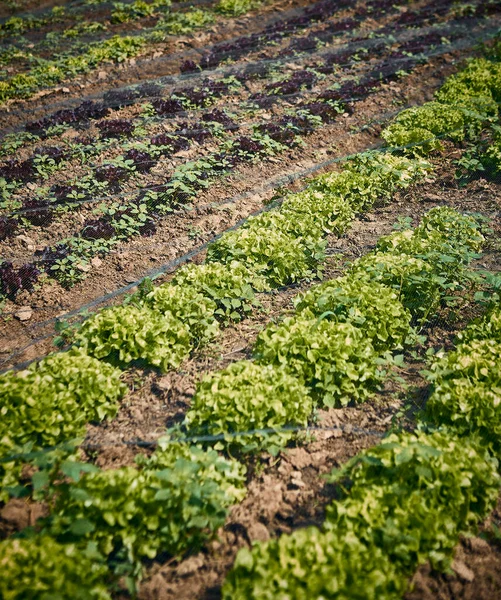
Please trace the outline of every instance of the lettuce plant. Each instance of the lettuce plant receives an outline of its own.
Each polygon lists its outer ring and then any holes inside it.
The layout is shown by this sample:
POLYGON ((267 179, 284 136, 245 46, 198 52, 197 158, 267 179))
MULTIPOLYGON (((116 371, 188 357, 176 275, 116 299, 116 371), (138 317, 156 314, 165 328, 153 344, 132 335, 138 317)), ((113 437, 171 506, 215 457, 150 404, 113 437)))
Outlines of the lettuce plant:
POLYGON ((443 289, 443 280, 439 277, 434 275, 432 266, 422 259, 404 254, 381 252, 376 252, 362 257, 354 262, 348 271, 348 275, 356 279, 377 282, 393 288, 397 291, 400 301, 411 313, 421 321, 425 321, 438 307, 443 289))
POLYGON ((306 426, 313 409, 312 401, 307 390, 301 383, 282 368, 269 365, 261 365, 248 361, 241 361, 232 364, 224 370, 206 375, 197 385, 197 389, 192 401, 192 405, 185 418, 185 425, 191 433, 222 436, 223 440, 213 446, 217 449, 228 447, 245 452, 260 449, 265 449, 274 452, 294 436, 293 432, 281 431, 261 432, 253 430, 279 430, 288 426, 306 426))
POLYGON ((449 102, 459 95, 466 95, 465 89, 468 95, 473 95, 492 96, 496 102, 501 101, 501 65, 497 62, 493 62, 485 58, 474 58, 469 61, 466 67, 456 74, 449 76, 444 84, 436 94, 437 99, 441 102, 445 101, 449 102))
POLYGON ((254 290, 263 291, 266 285, 265 280, 255 274, 242 263, 234 260, 227 264, 223 264, 215 262, 210 262, 200 265, 191 264, 183 266, 177 271, 172 281, 177 287, 190 288, 195 292, 200 293, 206 298, 215 302, 216 306, 215 314, 218 320, 224 323, 231 321, 238 321, 248 315, 258 303, 255 294, 254 290))
POLYGON ((436 356, 427 375, 429 379, 437 385, 457 379, 463 378, 478 383, 483 382, 498 387, 501 383, 501 341, 494 339, 474 339, 460 343, 454 351, 446 353, 440 352, 436 356))
POLYGON ((437 425, 444 425, 454 429, 457 434, 464 436, 478 435, 482 440, 485 447, 494 455, 501 459, 501 380, 495 383, 475 380, 461 377, 437 382, 426 405, 426 416, 430 423, 437 425))
POLYGON ((348 323, 331 322, 326 319, 309 319, 302 316, 286 318, 281 324, 268 326, 259 336, 253 352, 260 363, 281 366, 301 381, 311 390, 314 400, 328 407, 345 406, 351 402, 362 402, 368 398, 378 383, 377 354, 370 340, 363 331, 348 323))
MULTIPOLYGON (((51 355, 24 371, 17 372, 9 371, 0 376, 0 455, 4 457, 18 453, 23 446, 29 451, 57 445, 83 435, 86 423, 112 417, 116 414, 118 400, 124 395, 127 388, 120 380, 121 372, 107 364, 90 357, 77 350, 51 355)), ((7 486, 15 486, 20 475, 22 459, 15 459, 0 464, 0 498, 5 499, 3 489, 7 486)))
POLYGON ((0 294, 14 301, 17 294, 23 290, 32 291, 38 279, 40 272, 34 263, 27 263, 15 268, 11 261, 4 261, 0 263, 0 294))
POLYGON ((438 232, 451 245, 457 247, 465 246, 474 251, 478 251, 481 247, 484 241, 484 237, 480 231, 480 224, 473 216, 462 214, 447 206, 440 206, 432 209, 423 216, 421 222, 415 230, 415 235, 423 238, 430 239, 438 232))
POLYGON ((491 340, 501 343, 501 305, 496 305, 483 317, 470 323, 467 328, 458 334, 458 338, 462 343, 476 340, 491 340))
POLYGON ((349 204, 353 211, 357 212, 368 209, 378 201, 388 201, 398 187, 404 189, 426 174, 430 167, 429 163, 423 160, 394 156, 388 153, 366 152, 346 162, 343 171, 331 173, 317 177, 312 185, 313 189, 337 194, 349 204))
POLYGON ((317 221, 315 228, 321 227, 327 232, 334 231, 339 234, 344 232, 355 216, 355 212, 349 202, 335 191, 330 192, 326 187, 324 190, 307 189, 301 192, 288 195, 284 200, 281 206, 280 212, 284 217, 296 222, 303 218, 311 222, 312 218, 317 221))
POLYGON ((279 599, 309 600, 315 598, 337 598, 341 600, 401 600, 407 587, 406 579, 388 557, 378 547, 365 545, 354 536, 339 535, 334 531, 321 532, 317 527, 306 527, 264 543, 255 543, 251 549, 242 548, 238 553, 233 566, 222 587, 222 600, 272 600, 279 599))
POLYGON ((306 278, 313 278, 321 272, 320 261, 324 258, 326 242, 315 237, 301 238, 280 229, 261 227, 261 221, 258 217, 249 219, 246 224, 237 230, 225 233, 220 239, 208 246, 207 261, 228 263, 234 260, 241 262, 261 276, 266 278, 269 284, 273 287, 290 283, 306 278))
POLYGON ((102 554, 134 563, 143 558, 154 559, 160 552, 175 556, 197 548, 224 523, 229 507, 245 496, 243 469, 239 463, 222 458, 214 451, 207 451, 166 439, 149 459, 143 459, 141 468, 127 467, 85 473, 77 482, 61 485, 51 516, 47 520, 45 530, 56 538, 81 543, 88 541, 94 542, 102 554))
POLYGON ((140 361, 147 365, 157 367, 162 371, 166 371, 170 368, 177 368, 190 352, 191 344, 187 327, 170 313, 163 314, 147 307, 138 308, 132 304, 105 309, 91 317, 85 322, 76 337, 76 343, 87 353, 93 357, 124 365, 136 361, 140 361))
POLYGON ((417 107, 414 107, 401 111, 396 118, 395 122, 404 127, 410 130, 416 128, 426 130, 437 136, 441 136, 445 135, 456 141, 461 141, 464 137, 465 116, 461 110, 449 105, 445 105, 438 102, 429 102, 417 107))
POLYGON ((203 343, 208 341, 217 335, 219 328, 215 315, 217 307, 215 300, 205 296, 194 287, 187 285, 173 285, 168 283, 157 287, 145 297, 145 301, 150 307, 163 314, 169 313, 185 325, 194 344, 203 343))
POLYGON ((461 439, 452 431, 444 430, 428 433, 424 432, 392 434, 377 446, 358 455, 333 476, 332 480, 337 481, 344 475, 350 481, 344 498, 335 502, 328 508, 325 527, 340 534, 353 535, 369 545, 375 544, 408 575, 413 574, 418 565, 430 560, 433 566, 444 569, 449 565, 460 534, 474 531, 496 503, 500 480, 497 470, 497 461, 489 455, 477 438, 461 439))
POLYGON ((15 235, 17 231, 19 223, 15 218, 4 216, 0 216, 0 241, 4 241, 6 239, 15 235))
POLYGON ((399 149, 406 154, 413 156, 427 156, 432 153, 441 150, 443 147, 439 139, 433 133, 426 129, 421 127, 415 127, 411 128, 400 123, 393 123, 383 130, 381 136, 390 147, 399 149))
POLYGON ((366 337, 371 340, 375 349, 381 351, 401 348, 411 330, 410 325, 411 316, 409 312, 401 303, 395 290, 379 283, 362 281, 355 278, 345 277, 320 284, 294 298, 294 305, 302 317, 322 317, 334 322, 343 323, 349 323, 361 329, 366 337))
POLYGON ((24 598, 72 598, 76 600, 112 600, 107 588, 108 570, 97 552, 90 550, 82 550, 73 544, 61 544, 48 535, 23 538, 10 538, 0 542, 0 563, 2 567, 0 574, 0 596, 5 600, 20 600, 24 598))

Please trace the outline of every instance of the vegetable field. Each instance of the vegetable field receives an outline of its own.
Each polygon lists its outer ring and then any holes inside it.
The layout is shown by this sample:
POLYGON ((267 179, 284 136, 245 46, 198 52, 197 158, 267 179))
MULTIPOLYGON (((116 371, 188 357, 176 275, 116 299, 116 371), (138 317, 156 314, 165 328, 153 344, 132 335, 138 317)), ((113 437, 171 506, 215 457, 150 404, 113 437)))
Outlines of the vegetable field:
POLYGON ((394 600, 491 600, 501 597, 501 56, 501 3, 497 0, 359 0, 198 0, 192 3, 169 0, 43 0, 5 0, 0 11, 0 599, 163 600, 394 600))

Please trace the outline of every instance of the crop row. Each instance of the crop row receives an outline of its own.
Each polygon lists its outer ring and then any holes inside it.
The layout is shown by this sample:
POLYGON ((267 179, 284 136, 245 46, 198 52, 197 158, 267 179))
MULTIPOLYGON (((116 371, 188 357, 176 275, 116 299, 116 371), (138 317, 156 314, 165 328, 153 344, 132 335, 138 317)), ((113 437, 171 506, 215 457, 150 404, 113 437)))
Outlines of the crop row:
MULTIPOLYGON (((59 6, 54 7, 44 15, 38 17, 28 13, 22 16, 14 16, 2 22, 0 26, 0 36, 4 38, 14 35, 20 35, 32 30, 39 30, 49 25, 63 23, 75 26, 87 10, 87 6, 95 4, 93 1, 85 3, 83 7, 59 6)), ((149 16, 160 8, 169 8, 172 4, 170 0, 152 0, 141 2, 123 3, 124 9, 126 6, 131 17, 149 16), (137 9, 141 7, 146 14, 139 15, 137 9)), ((117 21, 113 16, 114 11, 110 10, 109 18, 107 12, 100 12, 99 16, 104 20, 117 21)), ((112 10, 112 4, 108 2, 104 3, 100 3, 105 5, 112 10)))
POLYGON ((434 569, 447 570, 460 535, 471 533, 496 505, 501 481, 498 471, 499 465, 501 418, 498 393, 501 350, 501 312, 498 302, 487 316, 467 328, 460 336, 455 350, 437 355, 428 374, 433 391, 415 432, 390 435, 379 445, 354 458, 338 472, 332 473, 329 482, 337 484, 341 497, 327 508, 326 520, 322 529, 310 527, 267 543, 256 543, 251 550, 241 550, 223 588, 223 599, 340 597, 398 599, 404 595, 410 577, 419 565, 429 561, 434 569))

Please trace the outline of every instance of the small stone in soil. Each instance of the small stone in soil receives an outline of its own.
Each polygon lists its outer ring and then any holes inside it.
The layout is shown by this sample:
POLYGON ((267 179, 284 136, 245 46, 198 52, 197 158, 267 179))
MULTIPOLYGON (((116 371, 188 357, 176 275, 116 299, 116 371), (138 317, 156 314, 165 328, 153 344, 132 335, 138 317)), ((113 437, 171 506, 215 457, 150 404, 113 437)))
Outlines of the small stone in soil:
POLYGON ((14 316, 20 321, 26 321, 30 319, 32 317, 33 313, 31 307, 27 306, 23 306, 16 312, 14 316))

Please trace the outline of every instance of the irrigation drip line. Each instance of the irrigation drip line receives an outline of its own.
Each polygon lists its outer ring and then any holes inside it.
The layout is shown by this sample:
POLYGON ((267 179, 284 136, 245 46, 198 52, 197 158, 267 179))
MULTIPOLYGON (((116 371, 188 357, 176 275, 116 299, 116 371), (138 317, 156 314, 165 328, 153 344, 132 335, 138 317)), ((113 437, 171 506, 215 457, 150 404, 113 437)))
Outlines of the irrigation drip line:
MULTIPOLYGON (((112 89, 116 91, 133 90, 137 87, 150 83, 156 83, 168 85, 173 85, 191 79, 198 79, 213 74, 231 74, 235 72, 235 64, 228 67, 218 67, 214 69, 207 69, 193 73, 184 73, 176 75, 163 76, 158 78, 141 80, 133 86, 128 85, 112 89)), ((49 103, 43 107, 44 115, 50 107, 66 108, 77 105, 84 99, 96 99, 100 97, 101 93, 60 102, 49 103)), ((444 27, 451 27, 451 22, 444 22, 432 26, 428 25, 412 30, 408 29, 409 25, 402 32, 398 32, 404 40, 415 38, 412 34, 444 27)), ((244 67, 263 64, 265 65, 277 62, 282 63, 293 63, 303 59, 303 54, 298 57, 276 58, 263 60, 245 65, 244 67)), ((480 17, 471 20, 468 24, 458 23, 453 20, 452 25, 462 28, 471 27, 471 21, 475 25, 480 24, 486 20, 480 17)), ((391 40, 395 43, 402 41, 392 33, 383 38, 374 38, 374 45, 385 39, 391 40)), ((189 55, 184 51, 179 53, 172 54, 165 57, 161 57, 163 61, 172 60, 180 57, 184 58, 189 55)), ((332 46, 325 51, 326 55, 334 48, 339 50, 350 45, 349 39, 347 42, 332 46)), ((11 111, 11 114, 20 116, 25 115, 29 112, 33 114, 33 108, 11 111)), ((3 129, 2 135, 10 131, 20 130, 20 126, 3 129)), ((117 108, 122 105, 110 103, 108 108, 117 108)), ((372 40, 363 38, 361 42, 369 42, 372 40)), ((229 43, 239 37, 228 40, 224 43, 229 43)), ((355 43, 360 41, 354 35, 355 43)), ((39 89, 53 89, 53 86, 39 89)))
MULTIPOLYGON (((79 444, 77 439, 56 445, 44 447, 30 452, 13 453, 0 457, 0 464, 15 461, 20 459, 29 460, 61 449, 68 450, 80 449, 93 451, 105 448, 128 446, 146 448, 152 448, 161 445, 173 445, 181 443, 197 444, 202 443, 214 443, 236 439, 247 436, 260 435, 270 435, 282 433, 302 433, 311 434, 325 432, 339 433, 343 435, 364 435, 372 437, 384 438, 388 432, 348 424, 337 426, 324 427, 316 426, 286 426, 275 429, 271 428, 257 429, 214 435, 196 435, 188 436, 180 435, 177 431, 175 437, 170 438, 164 437, 165 432, 161 434, 157 440, 148 440, 138 439, 99 443, 84 442, 79 444)), ((156 435, 160 432, 152 432, 156 435)))

